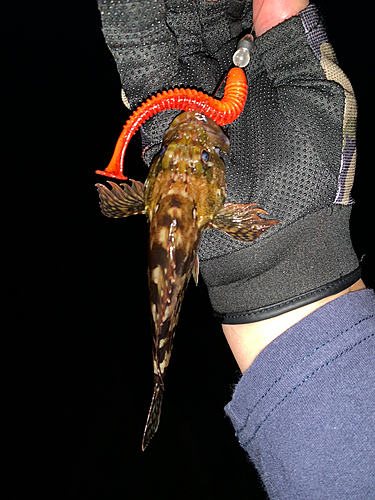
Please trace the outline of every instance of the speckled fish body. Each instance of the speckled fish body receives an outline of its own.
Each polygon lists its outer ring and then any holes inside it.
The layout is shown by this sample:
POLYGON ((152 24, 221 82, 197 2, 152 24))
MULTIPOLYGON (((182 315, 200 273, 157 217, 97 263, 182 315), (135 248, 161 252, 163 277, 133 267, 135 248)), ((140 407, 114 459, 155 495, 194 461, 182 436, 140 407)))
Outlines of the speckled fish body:
POLYGON ((153 324, 153 351, 154 391, 142 443, 143 450, 156 432, 159 423, 165 375, 169 362, 181 305, 185 290, 192 274, 197 281, 198 271, 197 254, 203 230, 216 227, 243 241, 252 241, 278 221, 259 218, 258 213, 267 213, 254 204, 248 205, 225 203, 226 190, 225 169, 219 150, 227 152, 229 148, 229 140, 213 120, 197 112, 184 112, 174 120, 164 136, 162 149, 153 161, 145 185, 137 181, 132 181, 132 186, 123 183, 122 188, 111 182, 112 191, 98 183, 102 212, 109 217, 123 217, 139 213, 145 214, 149 222, 149 253, 148 272, 151 313, 153 324))
POLYGON ((151 310, 155 330, 153 352, 155 395, 143 442, 145 447, 156 430, 160 416, 163 382, 166 370, 169 363, 176 328, 183 296, 192 272, 203 230, 213 219, 223 206, 225 198, 225 169, 217 148, 227 151, 229 147, 229 141, 220 128, 210 119, 197 113, 184 113, 175 119, 165 136, 161 152, 154 160, 146 183, 145 204, 150 226, 149 255, 149 283, 151 310))

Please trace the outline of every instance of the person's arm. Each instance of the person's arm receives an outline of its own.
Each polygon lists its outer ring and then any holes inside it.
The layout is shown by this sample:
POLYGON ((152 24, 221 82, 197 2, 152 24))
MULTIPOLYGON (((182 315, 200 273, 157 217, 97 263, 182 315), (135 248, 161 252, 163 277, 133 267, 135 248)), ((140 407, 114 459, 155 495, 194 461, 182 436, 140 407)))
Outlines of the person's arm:
POLYGON ((233 354, 242 373, 244 373, 251 365, 260 352, 276 338, 297 323, 317 309, 345 294, 364 289, 365 285, 361 279, 354 284, 341 292, 283 314, 261 321, 252 323, 233 325, 222 325, 223 331, 233 354))
MULTIPOLYGON (((365 290, 362 280, 358 280, 340 292, 264 320, 240 324, 224 324, 223 329, 243 374, 226 409, 234 427, 238 440, 256 467, 271 500, 316 500, 324 498, 365 500, 372 497, 375 490, 375 476, 372 465, 375 459, 375 298, 372 290, 365 290)), ((311 41, 326 40, 323 28, 316 21, 317 11, 310 11, 308 20, 304 17, 304 28, 311 41)), ((310 272, 317 272, 315 257, 316 246, 311 245, 310 272)), ((347 108, 354 110, 351 88, 340 74, 340 78, 350 95, 347 108)), ((328 53, 328 44, 320 48, 314 47, 314 55, 328 53)), ((277 43, 279 34, 285 29, 281 27, 268 35, 277 43)), ((284 274, 286 280, 293 279, 294 268, 288 268, 284 274)), ((305 99, 314 84, 312 74, 310 82, 306 82, 305 99)), ((320 232, 316 229, 303 234, 308 240, 320 232)), ((294 264, 297 269, 304 269, 297 259, 294 264)), ((325 221, 330 217, 327 211, 327 219, 321 219, 323 235, 325 221)), ((282 283, 274 279, 274 287, 282 287, 282 283)), ((293 252, 295 242, 292 238, 289 242, 293 252)), ((324 101, 323 93, 314 104, 324 101)), ((331 127, 322 123, 323 132, 331 127)), ((319 143, 325 149, 323 136, 319 143)), ((282 58, 283 46, 278 45, 282 58)), ((254 294, 263 292, 252 288, 254 294)), ((338 194, 334 200, 343 199, 338 194)))
MULTIPOLYGON (((259 353, 271 342, 277 337, 310 313, 332 300, 344 294, 366 288, 362 280, 358 280, 357 282, 337 294, 330 296, 280 315, 261 321, 235 325, 223 324, 223 331, 230 347, 242 373, 249 367, 259 353)), ((258 37, 278 24, 291 17, 297 14, 308 6, 308 0, 254 0, 253 7, 254 31, 258 37)))
MULTIPOLYGON (((300 14, 280 23, 272 21, 275 5, 287 5, 265 0, 264 7, 273 28, 259 24, 254 49, 246 72, 249 92, 244 112, 226 131, 231 143, 229 153, 223 156, 226 167, 229 203, 257 203, 280 222, 252 244, 238 242, 214 229, 206 231, 200 247, 200 268, 208 289, 214 312, 221 322, 234 327, 279 317, 327 302, 274 338, 261 336, 260 346, 250 348, 254 360, 242 377, 226 410, 232 421, 241 445, 257 467, 271 499, 366 498, 373 492, 375 371, 374 362, 374 298, 371 290, 344 293, 361 285, 359 263, 350 241, 349 218, 353 201, 350 194, 355 168, 355 98, 350 84, 339 68, 315 8, 311 5, 300 14)), ((141 12, 145 5, 139 0, 112 4, 99 0, 106 39, 117 62, 125 94, 133 107, 148 96, 175 85, 193 87, 210 94, 230 68, 239 33, 251 30, 252 1, 200 2, 169 0, 155 2, 157 13, 141 12)), ((171 120, 171 114, 151 118, 144 128, 150 159, 171 120)), ((243 370, 250 363, 245 345, 243 370)), ((261 3, 254 1, 255 10, 261 3)))
POLYGON ((375 461, 375 297, 372 290, 365 289, 354 293, 345 294, 321 307, 290 328, 271 343, 259 354, 240 380, 235 390, 231 401, 225 409, 233 424, 239 443, 246 451, 259 472, 260 477, 271 500, 310 500, 333 499, 367 500, 373 497, 375 489, 375 475, 373 465, 375 461))

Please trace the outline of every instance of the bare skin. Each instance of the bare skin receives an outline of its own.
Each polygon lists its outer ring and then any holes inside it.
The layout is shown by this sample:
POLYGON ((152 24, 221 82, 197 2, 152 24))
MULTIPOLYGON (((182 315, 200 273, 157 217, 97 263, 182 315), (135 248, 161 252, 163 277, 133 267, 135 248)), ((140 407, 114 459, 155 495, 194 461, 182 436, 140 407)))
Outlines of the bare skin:
POLYGON ((254 0, 253 5, 253 9, 254 29, 257 36, 260 36, 268 30, 285 20, 297 14, 309 5, 309 0, 254 0))
MULTIPOLYGON (((269 344, 276 338, 292 326, 317 309, 342 295, 360 290, 366 288, 362 280, 358 280, 355 284, 343 291, 337 294, 270 319, 253 323, 234 325, 223 325, 223 330, 229 345, 241 371, 243 373, 249 368, 258 354, 269 344)), ((258 37, 276 25, 289 18, 297 14, 308 6, 309 0, 254 0, 253 9, 254 29, 258 37)))
POLYGON ((339 293, 325 298, 294 310, 269 319, 253 323, 233 325, 222 325, 225 336, 240 369, 243 374, 249 368, 258 354, 269 344, 276 338, 292 326, 317 309, 343 295, 349 293, 364 289, 365 285, 361 279, 353 285, 339 293))

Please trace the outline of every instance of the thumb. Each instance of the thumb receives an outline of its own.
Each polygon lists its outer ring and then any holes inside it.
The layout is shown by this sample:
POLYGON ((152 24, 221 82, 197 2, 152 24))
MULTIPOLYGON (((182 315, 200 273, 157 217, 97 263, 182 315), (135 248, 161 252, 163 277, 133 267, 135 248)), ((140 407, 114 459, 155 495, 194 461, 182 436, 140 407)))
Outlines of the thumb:
POLYGON ((273 27, 287 19, 297 14, 309 5, 309 0, 253 0, 253 17, 254 29, 257 36, 261 35, 273 27))

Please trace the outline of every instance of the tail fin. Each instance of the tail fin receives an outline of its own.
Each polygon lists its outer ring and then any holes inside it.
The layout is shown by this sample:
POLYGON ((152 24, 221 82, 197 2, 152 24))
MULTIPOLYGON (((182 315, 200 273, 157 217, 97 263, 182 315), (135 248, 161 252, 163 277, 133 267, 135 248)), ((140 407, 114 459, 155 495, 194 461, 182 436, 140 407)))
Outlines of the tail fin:
POLYGON ((156 383, 154 387, 154 391, 149 411, 142 442, 142 451, 144 451, 157 430, 159 425, 162 403, 163 394, 163 390, 160 384, 156 383))

